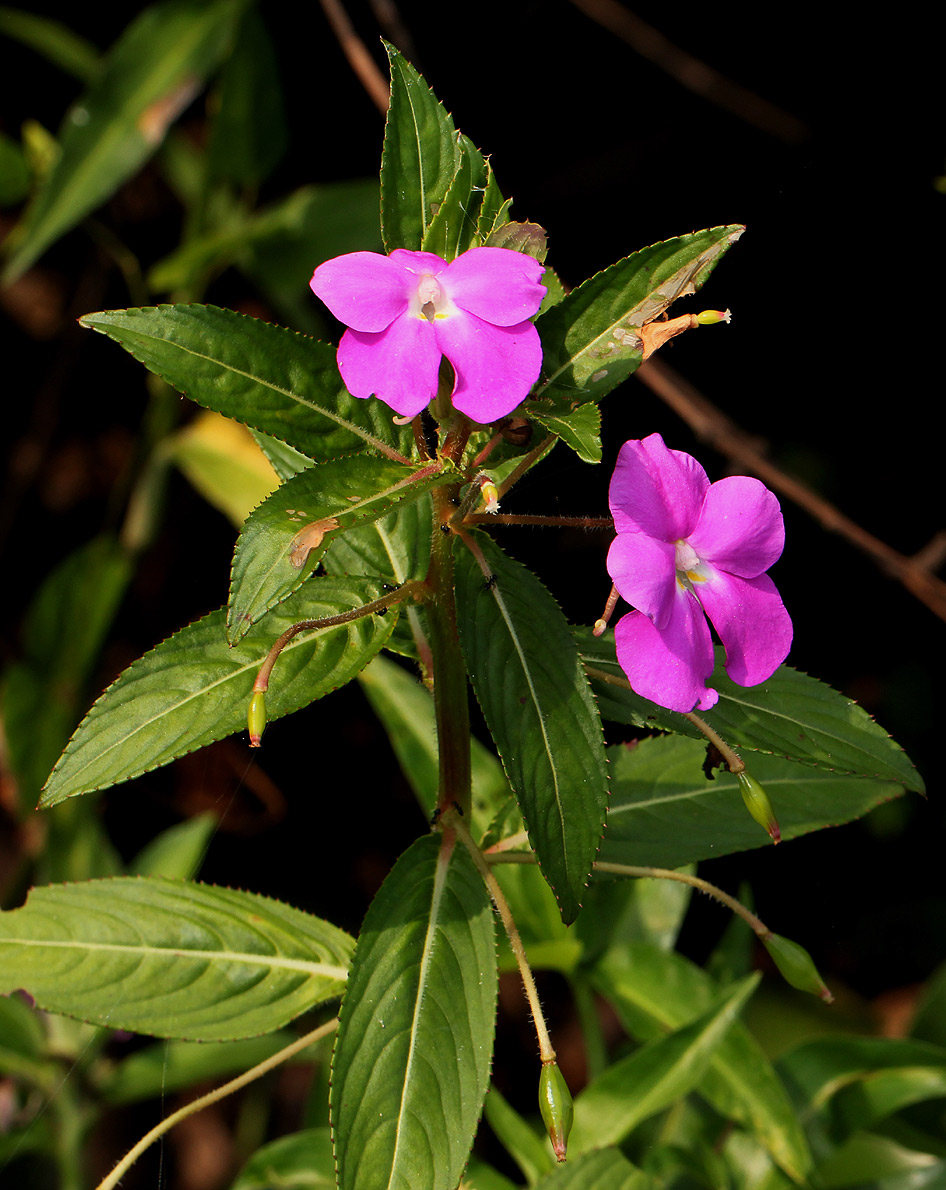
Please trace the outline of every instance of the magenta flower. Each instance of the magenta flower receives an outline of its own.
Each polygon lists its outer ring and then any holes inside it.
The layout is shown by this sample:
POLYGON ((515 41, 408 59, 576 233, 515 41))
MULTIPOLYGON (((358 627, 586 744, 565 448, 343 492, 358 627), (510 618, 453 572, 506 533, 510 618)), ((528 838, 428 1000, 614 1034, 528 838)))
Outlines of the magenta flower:
POLYGON ((618 660, 635 692, 662 706, 682 712, 713 707, 719 694, 705 685, 715 666, 708 615, 726 648, 726 673, 740 686, 753 686, 767 679, 785 658, 792 640, 792 623, 766 570, 780 557, 784 543, 783 519, 777 498, 758 480, 740 475, 711 484, 700 464, 688 454, 667 448, 659 434, 625 443, 620 452, 608 495, 617 533, 606 563, 619 594, 636 608, 614 626, 618 660))
POLYGON ((374 394, 402 416, 415 416, 437 395, 440 360, 445 355, 455 370, 454 406, 482 425, 509 414, 526 396, 538 377, 542 358, 539 336, 530 319, 536 314, 547 290, 538 281, 545 269, 534 258, 506 249, 480 246, 466 251, 449 264, 436 254, 399 249, 386 256, 364 251, 347 254, 325 262, 316 269, 310 284, 315 293, 348 329, 341 339, 336 360, 348 391, 363 399, 374 394))

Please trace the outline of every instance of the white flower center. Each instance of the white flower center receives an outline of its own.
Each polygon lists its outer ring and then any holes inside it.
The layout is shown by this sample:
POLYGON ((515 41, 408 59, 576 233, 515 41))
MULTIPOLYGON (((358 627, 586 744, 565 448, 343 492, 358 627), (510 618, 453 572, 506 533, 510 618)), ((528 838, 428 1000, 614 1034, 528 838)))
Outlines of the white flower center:
POLYGON ((425 319, 432 323, 436 319, 446 318, 455 312, 455 308, 436 277, 430 274, 425 274, 419 279, 412 304, 411 312, 414 317, 425 319))
POLYGON ((691 584, 705 582, 705 576, 699 572, 701 560, 693 548, 686 540, 680 539, 675 544, 675 563, 677 580, 681 586, 691 588, 691 584))

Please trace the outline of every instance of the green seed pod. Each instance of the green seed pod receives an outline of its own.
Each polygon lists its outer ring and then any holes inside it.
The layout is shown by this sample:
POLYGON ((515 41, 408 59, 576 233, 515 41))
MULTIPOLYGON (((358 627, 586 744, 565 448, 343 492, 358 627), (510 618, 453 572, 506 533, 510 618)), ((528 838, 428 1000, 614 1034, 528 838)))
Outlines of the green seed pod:
POLYGON ((539 1094, 540 1110, 556 1157, 559 1162, 564 1162, 566 1158, 567 1143, 574 1116, 572 1096, 556 1061, 543 1063, 540 1075, 539 1094))
POLYGON ((828 1003, 832 1003, 834 998, 822 979, 807 951, 794 941, 770 932, 766 935, 760 935, 760 939, 782 975, 789 984, 797 989, 815 994, 828 1003))
POLYGON ((781 839, 780 828, 770 801, 764 789, 747 771, 737 772, 737 777, 744 802, 751 815, 767 832, 776 845, 781 839))
POLYGON ((266 725, 267 719, 265 701, 265 693, 261 691, 254 691, 249 705, 247 721, 251 747, 259 747, 262 735, 266 725))
POLYGON ((699 325, 713 325, 723 322, 728 324, 731 320, 731 313, 728 309, 724 311, 714 310, 705 310, 696 315, 696 320, 699 325))

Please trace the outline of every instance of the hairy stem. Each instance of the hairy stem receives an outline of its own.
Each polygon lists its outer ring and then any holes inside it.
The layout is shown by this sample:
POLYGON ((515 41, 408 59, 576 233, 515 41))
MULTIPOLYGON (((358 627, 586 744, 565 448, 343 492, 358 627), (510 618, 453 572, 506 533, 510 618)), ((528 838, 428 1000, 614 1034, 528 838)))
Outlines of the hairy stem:
POLYGON ((384 610, 408 597, 417 595, 423 589, 423 584, 417 581, 411 581, 381 597, 366 604, 347 612, 332 616, 298 622, 285 631, 273 644, 257 675, 253 688, 254 692, 265 692, 268 688, 269 680, 276 661, 285 647, 295 636, 304 631, 336 627, 384 610))
MULTIPOLYGON (((473 840, 463 820, 455 812, 450 812, 449 824, 466 847, 483 879, 502 922, 511 949, 516 961, 533 1018, 539 1045, 541 1061, 545 1063, 555 1062, 556 1058, 542 1010, 535 982, 518 929, 502 890, 491 869, 490 862, 473 840)), ((535 863, 535 856, 530 853, 529 858, 535 863)), ((499 856, 492 862, 502 862, 499 856)))
POLYGON ((147 1148, 179 1122, 247 1085, 323 1038, 336 1029, 338 1022, 337 1018, 306 1034, 242 1074, 203 1096, 185 1105, 164 1119, 137 1142, 106 1177, 97 1185, 96 1190, 114 1190, 128 1170, 147 1148))

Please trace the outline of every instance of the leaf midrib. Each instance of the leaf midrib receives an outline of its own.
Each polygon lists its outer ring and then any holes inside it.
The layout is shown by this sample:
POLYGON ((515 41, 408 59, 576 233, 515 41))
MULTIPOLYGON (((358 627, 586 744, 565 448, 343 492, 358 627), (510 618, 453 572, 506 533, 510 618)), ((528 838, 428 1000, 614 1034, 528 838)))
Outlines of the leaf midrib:
POLYGON ((151 946, 134 944, 90 942, 75 940, 59 940, 28 938, 2 938, 0 942, 0 948, 6 945, 17 945, 35 948, 47 948, 128 954, 139 954, 149 957, 171 957, 175 958, 239 963, 245 965, 300 971, 310 975, 346 981, 348 976, 347 969, 335 965, 279 956, 220 950, 193 950, 188 948, 151 946))
MULTIPOLYGON (((79 320, 103 334, 116 338, 108 328, 114 325, 138 335, 143 340, 163 344, 202 360, 269 390, 279 394, 319 414, 352 434, 383 454, 392 457, 392 448, 363 428, 325 407, 272 381, 243 370, 224 360, 196 350, 182 343, 145 332, 128 324, 96 323, 89 320, 90 316, 79 320)), ((269 429, 261 432, 272 433, 269 429)))

